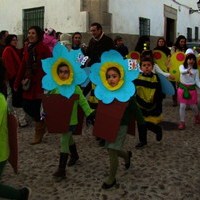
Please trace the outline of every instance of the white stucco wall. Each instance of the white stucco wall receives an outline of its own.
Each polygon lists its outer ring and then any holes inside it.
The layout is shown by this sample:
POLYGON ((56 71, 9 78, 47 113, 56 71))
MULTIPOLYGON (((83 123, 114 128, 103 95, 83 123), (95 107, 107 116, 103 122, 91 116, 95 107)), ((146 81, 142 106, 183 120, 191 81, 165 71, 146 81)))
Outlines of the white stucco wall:
POLYGON ((112 32, 131 34, 139 34, 139 17, 149 18, 151 25, 150 31, 152 36, 160 36, 164 35, 164 4, 177 10, 177 31, 176 35, 178 36, 180 34, 187 35, 187 27, 193 28, 193 39, 194 37, 194 26, 200 27, 200 13, 195 13, 189 16, 189 8, 197 9, 196 0, 179 0, 175 1, 171 0, 155 0, 151 1, 143 0, 134 0, 136 1, 130 0, 109 0, 109 12, 112 13, 112 32), (127 6, 124 5, 129 5, 127 10, 127 6), (177 4, 182 3, 183 5, 177 4))
POLYGON ((161 24, 163 25, 163 5, 162 1, 158 0, 149 1, 145 0, 136 1, 130 0, 124 0, 124 1, 118 0, 110 0, 109 8, 109 12, 111 12, 113 16, 113 32, 118 32, 132 34, 138 34, 139 32, 139 17, 142 17, 151 19, 151 34, 155 35, 158 34, 162 35, 163 32, 161 24), (125 1, 127 5, 126 7, 125 5, 125 1), (159 15, 159 19, 158 21, 158 17, 159 15), (157 23, 153 22, 157 21, 157 23), (145 4, 145 9, 144 7, 145 4))
POLYGON ((4 29, 9 30, 10 33, 22 34, 22 9, 26 9, 38 7, 45 6, 45 12, 44 27, 51 27, 58 31, 67 32, 73 32, 77 31, 84 32, 86 31, 87 24, 87 12, 80 12, 80 0, 56 0, 58 1, 52 0, 0 0, 0 29, 2 30, 4 29))
POLYGON ((84 32, 86 31, 86 25, 87 12, 80 12, 80 0, 64 0, 50 1, 53 3, 51 3, 47 0, 46 1, 45 5, 46 3, 45 10, 46 10, 45 15, 45 27, 52 27, 56 30, 63 32, 73 32, 77 31, 84 32))
MULTIPOLYGON (((107 0, 109 4, 109 11, 112 15, 112 33, 121 33, 139 35, 139 17, 149 18, 151 23, 151 35, 156 36, 162 36, 164 33, 164 4, 169 6, 177 10, 177 30, 176 35, 182 34, 187 36, 187 26, 193 29, 193 39, 194 37, 194 26, 200 27, 200 13, 195 13, 189 16, 189 8, 197 9, 197 0, 107 0)), ((72 32, 77 31, 84 32, 88 32, 88 13, 85 11, 80 13, 81 0, 8 0, 0 0, 0 30, 6 29, 11 33, 22 34, 23 9, 33 8, 43 6, 45 7, 44 27, 51 27, 58 31, 65 32, 72 32)))

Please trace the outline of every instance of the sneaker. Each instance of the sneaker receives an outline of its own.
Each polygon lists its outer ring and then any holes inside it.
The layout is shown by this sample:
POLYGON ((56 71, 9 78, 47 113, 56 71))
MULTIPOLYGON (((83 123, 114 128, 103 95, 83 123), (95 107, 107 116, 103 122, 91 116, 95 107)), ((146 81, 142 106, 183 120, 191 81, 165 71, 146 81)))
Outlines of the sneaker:
POLYGON ((180 122, 178 126, 179 131, 180 130, 184 130, 185 128, 185 123, 184 122, 180 122))
POLYGON ((26 200, 30 199, 31 195, 31 188, 27 187, 24 187, 20 190, 22 195, 22 200, 26 200))

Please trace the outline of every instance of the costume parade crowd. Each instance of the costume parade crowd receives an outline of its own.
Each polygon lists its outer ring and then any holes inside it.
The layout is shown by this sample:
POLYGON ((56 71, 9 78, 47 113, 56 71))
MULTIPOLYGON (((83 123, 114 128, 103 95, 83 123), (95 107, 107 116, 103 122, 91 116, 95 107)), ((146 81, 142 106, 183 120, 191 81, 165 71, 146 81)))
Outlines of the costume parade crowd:
MULTIPOLYGON (((200 116, 198 106, 198 94, 197 87, 200 88, 199 73, 200 65, 198 53, 193 49, 188 49, 185 36, 179 35, 173 46, 169 49, 163 36, 158 38, 156 47, 150 51, 150 38, 146 36, 140 36, 133 52, 126 47, 121 36, 116 36, 113 40, 104 33, 101 24, 95 22, 90 25, 91 38, 88 45, 82 42, 82 36, 79 31, 72 34, 57 32, 51 28, 43 30, 38 26, 31 26, 28 30, 28 34, 22 49, 18 49, 18 36, 5 30, 0 32, 0 151, 0 178, 7 162, 14 163, 13 167, 16 173, 18 172, 17 164, 17 143, 11 133, 17 137, 18 127, 24 127, 29 126, 29 120, 34 121, 34 138, 29 145, 36 145, 41 143, 46 132, 60 134, 60 150, 58 167, 52 175, 57 180, 63 181, 67 176, 66 167, 74 166, 79 159, 77 148, 73 135, 81 134, 85 121, 87 126, 92 126, 92 133, 99 145, 105 147, 109 156, 109 173, 102 184, 102 189, 108 190, 117 184, 117 172, 119 164, 119 158, 123 159, 125 170, 129 169, 131 164, 132 152, 122 150, 127 134, 134 134, 135 124, 136 122, 139 141, 135 147, 137 149, 145 148, 148 144, 147 133, 151 131, 155 134, 156 141, 161 142, 163 135, 161 123, 163 119, 162 114, 162 103, 166 96, 172 96, 172 106, 179 106, 179 122, 177 129, 181 131, 187 128, 186 119, 186 107, 190 107, 195 117, 189 123, 200 124, 200 116)), ((17 189, 0 182, 0 197, 10 199, 25 200, 30 198, 32 190, 28 187, 17 189)))

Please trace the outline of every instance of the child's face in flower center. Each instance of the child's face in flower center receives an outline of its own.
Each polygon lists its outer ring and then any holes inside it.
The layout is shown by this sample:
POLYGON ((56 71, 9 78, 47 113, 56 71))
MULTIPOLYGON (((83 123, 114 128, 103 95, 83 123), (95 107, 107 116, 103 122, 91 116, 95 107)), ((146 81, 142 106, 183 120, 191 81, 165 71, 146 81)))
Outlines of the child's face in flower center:
POLYGON ((63 80, 63 81, 68 79, 70 74, 69 67, 67 66, 62 66, 60 67, 59 67, 58 71, 58 75, 61 80, 63 80))
POLYGON ((117 84, 118 86, 118 84, 120 80, 120 74, 116 71, 112 69, 108 69, 106 75, 106 79, 108 83, 111 87, 115 87, 117 84))

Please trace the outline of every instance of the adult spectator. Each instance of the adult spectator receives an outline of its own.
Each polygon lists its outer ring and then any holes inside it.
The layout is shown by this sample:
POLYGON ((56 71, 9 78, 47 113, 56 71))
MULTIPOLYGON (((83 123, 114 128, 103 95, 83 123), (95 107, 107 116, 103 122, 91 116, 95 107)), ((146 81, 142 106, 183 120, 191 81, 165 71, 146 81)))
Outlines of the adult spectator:
POLYGON ((128 53, 128 47, 124 45, 123 38, 120 36, 116 36, 114 40, 115 48, 124 58, 128 53))
POLYGON ((9 34, 6 38, 5 42, 6 46, 3 52, 2 57, 3 60, 5 65, 7 78, 9 83, 8 89, 12 91, 10 92, 8 92, 8 97, 7 99, 8 103, 14 112, 18 120, 19 125, 20 127, 24 127, 27 126, 26 116, 24 110, 23 112, 22 103, 22 87, 19 87, 18 91, 15 91, 14 88, 14 84, 18 71, 20 67, 21 63, 20 53, 21 53, 19 49, 17 49, 18 40, 17 35, 13 34, 9 34))
POLYGON ((185 52, 187 49, 187 45, 186 44, 187 40, 185 36, 181 35, 179 35, 171 49, 171 54, 175 53, 176 52, 185 52))
POLYGON ((159 37, 161 38, 158 38, 156 48, 155 46, 154 50, 159 50, 163 52, 163 54, 164 52, 167 57, 171 55, 170 49, 167 47, 166 41, 163 37, 159 37))
POLYGON ((41 120, 40 113, 42 98, 43 91, 41 82, 44 75, 44 70, 43 72, 41 60, 50 57, 51 55, 50 49, 45 45, 43 43, 43 30, 38 26, 31 26, 28 30, 28 37, 29 43, 27 48, 25 48, 21 67, 20 67, 14 86, 15 90, 17 90, 22 82, 23 92, 23 107, 25 111, 34 119, 35 123, 35 136, 34 141, 30 144, 36 144, 41 143, 44 134, 46 130, 45 124, 43 120, 41 120))
POLYGON ((104 34, 101 24, 94 22, 96 23, 92 23, 90 27, 90 31, 92 35, 92 37, 89 42, 86 53, 87 56, 89 56, 88 66, 90 66, 95 63, 98 62, 100 62, 100 60, 102 53, 111 49, 115 49, 113 40, 111 38, 104 34))
POLYGON ((9 33, 7 30, 4 30, 0 32, 0 59, 2 56, 2 54, 5 47, 5 40, 9 33))
POLYGON ((79 32, 75 32, 74 34, 73 32, 72 39, 72 49, 76 50, 80 48, 81 48, 82 52, 85 54, 87 47, 85 43, 82 43, 82 34, 79 32))

